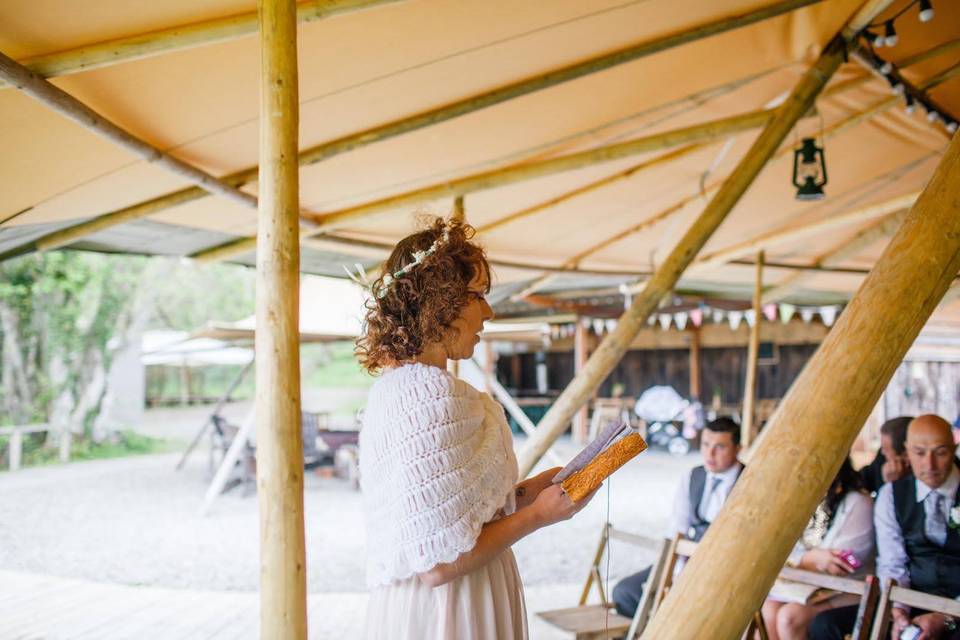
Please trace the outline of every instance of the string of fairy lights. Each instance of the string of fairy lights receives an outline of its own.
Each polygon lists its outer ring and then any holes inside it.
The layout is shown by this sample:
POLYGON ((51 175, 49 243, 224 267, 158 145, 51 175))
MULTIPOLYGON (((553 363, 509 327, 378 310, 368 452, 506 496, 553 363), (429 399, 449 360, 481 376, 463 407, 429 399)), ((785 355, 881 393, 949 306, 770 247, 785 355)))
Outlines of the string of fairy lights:
POLYGON ((935 11, 931 0, 913 0, 891 17, 880 22, 869 25, 863 30, 862 34, 869 44, 869 55, 865 56, 877 72, 887 80, 894 94, 903 96, 906 113, 913 114, 919 107, 924 110, 928 122, 942 125, 951 136, 958 130, 958 121, 936 104, 926 93, 911 86, 902 76, 894 63, 879 54, 876 50, 896 47, 899 41, 896 24, 899 19, 911 19, 912 9, 917 9, 915 18, 924 24, 935 18, 935 11))

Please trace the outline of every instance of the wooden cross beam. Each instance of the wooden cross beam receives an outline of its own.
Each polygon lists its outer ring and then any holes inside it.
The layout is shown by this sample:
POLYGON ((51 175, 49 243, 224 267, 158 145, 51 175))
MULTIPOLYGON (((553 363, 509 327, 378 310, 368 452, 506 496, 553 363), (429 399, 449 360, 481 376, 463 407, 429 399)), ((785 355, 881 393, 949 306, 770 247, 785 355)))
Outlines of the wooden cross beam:
MULTIPOLYGON (((91 70, 174 51, 227 41, 256 33, 258 24, 256 11, 162 29, 86 45, 77 48, 31 57, 18 62, 40 76, 50 78, 91 70)), ((397 1, 393 0, 311 0, 297 4, 297 18, 299 22, 309 22, 397 1)), ((12 85, 0 82, 0 89, 8 88, 12 85)))
MULTIPOLYGON (((879 221, 868 226, 856 234, 850 239, 833 247, 813 260, 814 265, 828 268, 842 264, 848 260, 855 257, 874 244, 883 239, 890 237, 898 229, 908 210, 905 208, 884 218, 879 221)), ((782 300, 791 294, 814 276, 816 271, 811 270, 793 274, 782 282, 763 291, 761 298, 764 303, 782 300)))
POLYGON ((241 191, 231 184, 226 183, 211 175, 162 151, 130 133, 101 115, 86 105, 7 56, 0 52, 0 77, 23 92, 88 130, 122 147, 148 163, 154 164, 194 184, 204 192, 225 197, 249 207, 256 207, 256 197, 241 191))
POLYGON ((920 192, 913 192, 870 205, 810 222, 799 224, 789 224, 729 247, 705 255, 696 262, 696 272, 703 272, 762 249, 766 249, 819 234, 829 230, 840 228, 856 223, 881 217, 911 207, 917 198, 920 192))
MULTIPOLYGON (((521 96, 538 91, 684 44, 771 18, 822 1, 818 0, 787 0, 768 7, 722 19, 696 27, 691 30, 654 39, 460 100, 456 102, 354 133, 301 151, 297 157, 301 165, 307 165, 421 128, 446 121, 521 96)), ((207 196, 203 189, 194 187, 173 192, 114 211, 101 214, 93 219, 57 232, 57 240, 61 246, 97 231, 207 196)), ((259 169, 255 166, 221 177, 224 183, 238 187, 256 180, 259 169)), ((42 238, 37 245, 46 241, 42 238)))
MULTIPOLYGON (((446 198, 507 185, 536 178, 684 144, 717 138, 735 131, 741 131, 761 126, 770 119, 772 111, 762 110, 725 118, 554 158, 501 168, 417 189, 335 212, 316 216, 306 216, 316 227, 303 236, 308 238, 327 233, 360 220, 368 220, 391 213, 395 209, 441 198, 446 198)), ((250 251, 255 246, 255 238, 242 238, 223 246, 197 253, 193 257, 204 261, 221 260, 250 251)))

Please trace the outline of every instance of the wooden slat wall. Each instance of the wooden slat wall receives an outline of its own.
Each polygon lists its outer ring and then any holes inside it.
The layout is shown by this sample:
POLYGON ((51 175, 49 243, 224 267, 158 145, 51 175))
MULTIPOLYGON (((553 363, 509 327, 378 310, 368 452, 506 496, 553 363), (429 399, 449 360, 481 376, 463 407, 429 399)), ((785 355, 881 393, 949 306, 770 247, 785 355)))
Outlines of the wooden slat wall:
MULTIPOLYGON (((614 383, 624 383, 624 395, 635 397, 651 386, 658 384, 670 385, 685 398, 689 392, 689 352, 685 349, 631 350, 604 382, 599 391, 601 397, 610 396, 614 383)), ((715 389, 720 389, 723 404, 737 404, 741 398, 746 368, 746 348, 705 348, 701 350, 703 402, 709 403, 715 389)), ((781 398, 818 346, 811 345, 782 345, 778 347, 779 358, 775 364, 761 364, 758 379, 758 398, 781 398)), ((498 361, 497 375, 507 388, 524 395, 536 395, 535 353, 502 355, 498 361), (519 381, 516 373, 519 369, 519 381)), ((573 377, 573 353, 552 352, 547 354, 548 385, 551 392, 560 392, 573 377)))

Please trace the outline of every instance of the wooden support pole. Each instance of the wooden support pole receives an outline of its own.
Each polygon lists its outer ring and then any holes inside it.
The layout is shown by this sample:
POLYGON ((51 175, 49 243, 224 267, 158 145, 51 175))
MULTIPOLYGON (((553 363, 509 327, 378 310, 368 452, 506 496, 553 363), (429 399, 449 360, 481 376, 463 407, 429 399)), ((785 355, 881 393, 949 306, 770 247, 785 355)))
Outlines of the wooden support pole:
MULTIPOLYGON (((101 42, 63 51, 31 57, 19 62, 38 75, 49 78, 87 71, 124 62, 150 57, 168 52, 227 41, 255 33, 257 29, 257 14, 255 11, 183 25, 101 42)), ((398 0, 311 0, 297 4, 298 21, 309 22, 398 0)), ((0 89, 7 88, 7 84, 0 83, 0 89)))
POLYGON ((954 136, 933 177, 875 266, 776 411, 734 491, 668 595, 645 634, 645 640, 691 640, 709 637, 718 640, 737 639, 765 598, 789 552, 836 473, 863 424, 908 349, 960 269, 960 172, 960 136, 954 136))
POLYGON ((697 326, 692 326, 689 330, 690 338, 689 361, 690 372, 689 377, 689 397, 696 401, 700 401, 702 393, 701 360, 701 328, 697 326))
MULTIPOLYGON (((872 245, 885 238, 892 236, 902 222, 908 211, 906 209, 890 215, 871 225, 859 232, 852 238, 838 245, 826 252, 816 257, 813 262, 814 266, 830 268, 839 265, 848 260, 855 257, 872 245)), ((763 291, 762 302, 778 301, 787 297, 815 275, 816 271, 808 270, 793 274, 778 284, 763 291)))
POLYGON ((761 298, 763 287, 763 278, 764 252, 760 251, 756 259, 755 282, 753 297, 753 307, 754 321, 750 329, 748 344, 747 365, 742 408, 741 431, 741 445, 745 450, 749 450, 758 430, 755 420, 756 393, 761 320, 763 316, 761 298))
POLYGON ((219 180, 215 177, 160 150, 135 136, 99 114, 83 103, 0 52, 0 77, 53 110, 75 122, 84 128, 122 147, 148 163, 155 164, 174 174, 191 182, 210 194, 223 196, 247 206, 257 206, 255 197, 219 180))
MULTIPOLYGON (((583 318, 577 316, 575 324, 574 345, 574 377, 578 377, 586 365, 589 355, 589 337, 587 324, 583 318)), ((572 436, 574 443, 581 445, 586 443, 588 439, 588 403, 584 403, 577 411, 573 417, 572 430, 572 436)))
POLYGON ((731 175, 633 301, 630 308, 621 316, 614 331, 608 334, 590 358, 580 375, 576 376, 543 418, 534 437, 529 440, 520 457, 520 472, 522 476, 528 474, 552 442, 562 433, 570 419, 616 366, 650 314, 661 300, 672 291, 683 272, 751 184, 800 117, 805 114, 843 60, 847 44, 837 36, 827 46, 814 66, 810 68, 761 133, 731 175))
POLYGON ((15 427, 11 430, 8 446, 8 463, 10 471, 16 471, 20 469, 22 461, 23 433, 15 427))
POLYGON ((466 217, 464 202, 464 198, 461 194, 454 199, 454 205, 452 215, 452 220, 459 222, 465 222, 465 215, 466 217))
POLYGON ((257 483, 260 506, 260 562, 261 639, 307 639, 306 589, 299 347, 299 218, 297 146, 299 126, 298 99, 296 4, 293 0, 259 0, 261 49, 260 106, 260 209, 258 220, 256 321, 256 381, 257 483))

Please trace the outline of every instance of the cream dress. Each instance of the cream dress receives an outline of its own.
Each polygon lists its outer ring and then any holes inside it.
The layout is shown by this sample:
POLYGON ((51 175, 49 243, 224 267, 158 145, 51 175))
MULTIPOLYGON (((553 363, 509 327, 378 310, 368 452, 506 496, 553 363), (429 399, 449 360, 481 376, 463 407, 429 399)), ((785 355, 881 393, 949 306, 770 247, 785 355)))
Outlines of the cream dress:
POLYGON ((373 590, 369 603, 365 637, 369 639, 415 640, 506 640, 527 638, 526 615, 522 585, 513 552, 507 549, 485 566, 471 573, 434 588, 424 585, 417 576, 373 590))
POLYGON ((423 365, 407 365, 383 375, 371 390, 361 432, 360 449, 361 478, 367 524, 367 575, 370 592, 364 637, 369 639, 412 640, 524 640, 528 637, 522 584, 513 552, 508 547, 485 566, 437 587, 425 586, 417 576, 440 563, 449 563, 474 546, 483 524, 515 511, 513 489, 518 476, 511 435, 502 408, 488 396, 440 369, 423 365))

